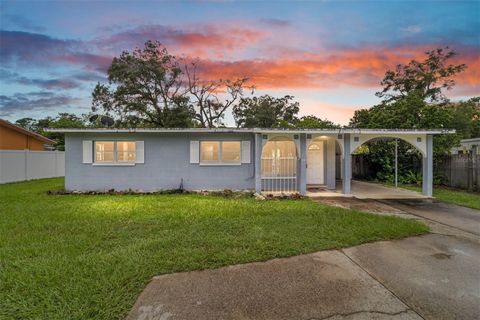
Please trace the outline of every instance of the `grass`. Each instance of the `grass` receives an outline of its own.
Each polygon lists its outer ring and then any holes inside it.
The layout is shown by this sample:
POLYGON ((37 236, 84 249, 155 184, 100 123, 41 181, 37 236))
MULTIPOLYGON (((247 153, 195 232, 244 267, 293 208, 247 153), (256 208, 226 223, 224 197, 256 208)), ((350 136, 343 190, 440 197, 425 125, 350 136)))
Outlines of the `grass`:
MULTIPOLYGON (((447 188, 446 187, 434 186, 433 192, 433 196, 439 200, 445 202, 458 205, 480 210, 480 193, 471 193, 466 191, 447 188)), ((421 187, 409 185, 400 185, 400 187, 414 191, 421 192, 421 187)))
POLYGON ((370 241, 399 238, 428 232, 428 228, 417 221, 365 213, 322 205, 306 200, 258 201, 254 199, 234 199, 215 196, 189 195, 46 195, 47 190, 62 188, 63 179, 46 179, 0 186, 0 319, 120 319, 125 317, 140 292, 154 275, 208 268, 295 255, 326 249, 350 246, 370 241))

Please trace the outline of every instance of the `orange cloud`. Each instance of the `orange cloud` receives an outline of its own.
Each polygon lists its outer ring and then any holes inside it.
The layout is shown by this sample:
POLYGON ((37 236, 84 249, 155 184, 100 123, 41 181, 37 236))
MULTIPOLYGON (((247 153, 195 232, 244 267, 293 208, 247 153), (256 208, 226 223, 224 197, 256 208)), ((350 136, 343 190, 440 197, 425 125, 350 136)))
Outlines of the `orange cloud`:
MULTIPOLYGON (((230 61, 221 61, 210 59, 201 60, 200 71, 203 77, 209 79, 245 77, 249 77, 254 84, 261 89, 296 88, 325 89, 345 85, 370 88, 379 87, 382 78, 387 70, 392 69, 399 63, 408 63, 411 59, 422 60, 425 56, 424 52, 438 46, 419 46, 415 47, 385 48, 370 47, 366 48, 345 50, 331 53, 317 54, 305 54, 287 58, 258 59, 230 61)), ((455 79, 459 85, 463 84, 473 86, 480 85, 480 59, 473 49, 456 57, 454 63, 467 63, 468 69, 455 79)))

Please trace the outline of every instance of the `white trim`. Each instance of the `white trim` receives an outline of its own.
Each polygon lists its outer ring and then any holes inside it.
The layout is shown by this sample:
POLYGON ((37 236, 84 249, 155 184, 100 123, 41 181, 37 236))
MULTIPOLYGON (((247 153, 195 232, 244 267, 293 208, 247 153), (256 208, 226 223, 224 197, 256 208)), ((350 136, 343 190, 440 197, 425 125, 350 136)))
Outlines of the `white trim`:
POLYGON ((199 166, 241 166, 242 164, 243 163, 235 162, 230 162, 232 163, 226 162, 201 162, 200 161, 199 166))
POLYGON ((118 163, 112 162, 107 162, 103 163, 95 162, 97 163, 92 163, 92 166, 134 166, 137 164, 133 162, 116 162, 118 163))
POLYGON ((422 153, 425 158, 426 154, 426 144, 427 136, 424 134, 416 134, 402 135, 400 136, 395 134, 387 133, 382 134, 376 134, 350 135, 350 150, 347 152, 350 154, 363 144, 373 139, 381 138, 393 139, 397 138, 403 140, 407 142, 417 149, 422 153), (356 137, 358 137, 358 141, 354 141, 356 137))
POLYGON ((465 143, 472 143, 479 142, 480 144, 480 137, 478 137, 476 138, 464 139, 460 140, 460 144, 465 143))
POLYGON ((94 128, 78 129, 80 128, 67 128, 63 129, 57 128, 44 129, 48 132, 75 133, 170 133, 174 132, 183 133, 251 133, 274 134, 299 134, 303 133, 320 134, 343 134, 347 133, 356 134, 395 134, 399 135, 410 134, 451 134, 457 132, 453 129, 424 129, 420 130, 410 129, 354 129, 350 128, 328 129, 296 129, 242 128, 138 128, 122 129, 94 128))

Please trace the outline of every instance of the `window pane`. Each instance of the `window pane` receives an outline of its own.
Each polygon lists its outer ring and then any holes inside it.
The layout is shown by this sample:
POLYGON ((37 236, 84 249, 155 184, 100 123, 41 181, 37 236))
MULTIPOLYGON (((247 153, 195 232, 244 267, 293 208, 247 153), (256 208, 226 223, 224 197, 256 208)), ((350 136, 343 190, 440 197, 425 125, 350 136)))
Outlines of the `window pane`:
POLYGON ((127 161, 132 162, 136 160, 135 153, 136 152, 117 152, 117 160, 120 161, 127 161))
POLYGON ((114 160, 114 142, 110 141, 96 141, 95 144, 95 161, 98 162, 113 162, 114 160))
POLYGON ((96 151, 101 152, 113 152, 114 150, 114 142, 112 141, 96 141, 95 145, 96 147, 96 151))
POLYGON ((134 152, 135 150, 135 142, 133 141, 118 141, 117 144, 117 150, 120 151, 127 151, 134 152))
POLYGON ((320 150, 320 148, 318 144, 314 143, 312 143, 308 148, 308 150, 320 150))
POLYGON ((200 146, 201 150, 201 161, 218 161, 219 159, 219 150, 220 142, 216 141, 202 141, 200 146))
POLYGON ((240 154, 241 145, 240 141, 223 141, 222 144, 222 161, 240 161, 240 160, 241 152, 240 154))
POLYGON ((136 158, 136 153, 135 142, 133 141, 118 141, 117 144, 117 161, 128 162, 134 162, 136 158))

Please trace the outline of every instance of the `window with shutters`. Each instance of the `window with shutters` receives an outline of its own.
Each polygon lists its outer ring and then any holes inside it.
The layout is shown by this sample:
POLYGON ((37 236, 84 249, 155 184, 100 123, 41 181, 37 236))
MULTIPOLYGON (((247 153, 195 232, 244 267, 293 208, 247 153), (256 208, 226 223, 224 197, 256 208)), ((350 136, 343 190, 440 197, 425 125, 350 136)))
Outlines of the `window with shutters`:
POLYGON ((135 163, 136 157, 136 145, 135 141, 95 141, 95 158, 94 156, 95 163, 102 164, 130 163, 135 163))
POLYGON ((208 165, 209 164, 215 165, 216 164, 233 164, 231 165, 241 164, 241 141, 200 141, 200 164, 208 165))

